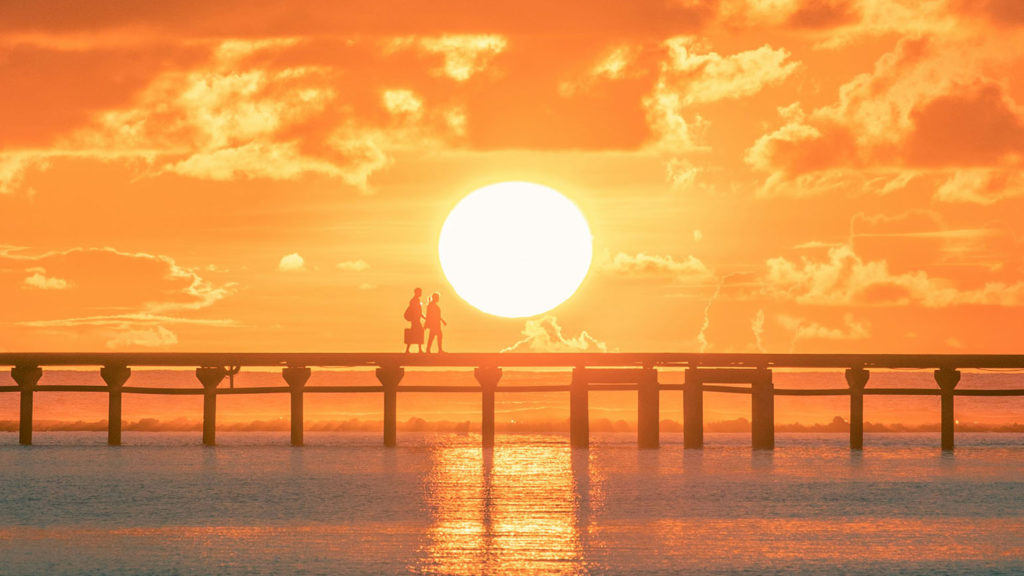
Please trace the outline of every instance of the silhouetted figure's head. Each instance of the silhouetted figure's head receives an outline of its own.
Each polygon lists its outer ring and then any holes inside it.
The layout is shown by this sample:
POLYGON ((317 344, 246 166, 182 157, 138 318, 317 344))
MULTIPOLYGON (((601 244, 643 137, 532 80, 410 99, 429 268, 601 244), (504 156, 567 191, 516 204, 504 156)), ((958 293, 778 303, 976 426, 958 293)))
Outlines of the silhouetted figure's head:
POLYGON ((418 288, 418 287, 414 289, 414 296, 418 298, 421 297, 422 293, 422 288, 418 288))
POLYGON ((440 297, 440 295, 438 292, 434 292, 431 297, 430 300, 432 302, 438 302, 440 297))

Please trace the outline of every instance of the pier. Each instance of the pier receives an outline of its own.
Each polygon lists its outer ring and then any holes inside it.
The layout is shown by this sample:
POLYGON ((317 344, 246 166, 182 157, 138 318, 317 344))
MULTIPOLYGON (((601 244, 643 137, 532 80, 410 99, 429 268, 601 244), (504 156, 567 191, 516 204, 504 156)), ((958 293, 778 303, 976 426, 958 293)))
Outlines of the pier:
POLYGON ((957 396, 1024 396, 1024 374, 1021 388, 956 390, 963 370, 1024 370, 1024 355, 792 354, 584 353, 467 353, 447 354, 353 353, 1 353, 0 366, 9 366, 14 386, 0 386, 0 392, 20 393, 19 444, 32 445, 33 395, 45 392, 91 392, 108 394, 108 444, 121 445, 123 394, 203 395, 203 445, 216 445, 217 397, 227 394, 290 394, 290 441, 293 446, 303 445, 303 410, 307 394, 340 393, 381 393, 384 446, 397 446, 398 393, 479 393, 481 397, 481 436, 484 447, 495 445, 495 395, 502 392, 569 392, 569 442, 575 448, 589 447, 589 391, 635 391, 637 395, 637 443, 640 448, 658 448, 660 440, 660 391, 682 391, 684 448, 703 448, 703 397, 706 392, 751 395, 751 448, 771 451, 774 447, 775 396, 849 396, 850 449, 863 449, 864 395, 940 395, 941 450, 954 450, 954 403, 957 396), (793 389, 775 388, 772 375, 774 369, 819 369, 843 374, 848 388, 793 389), (197 386, 190 388, 128 386, 132 367, 194 368, 197 386), (373 368, 380 386, 306 386, 314 368, 373 368), (479 386, 401 385, 406 369, 443 368, 471 370, 479 386), (933 370, 935 389, 870 387, 871 370, 933 370), (44 368, 97 367, 105 385, 39 385, 44 368), (220 387, 223 380, 245 368, 276 368, 282 369, 283 387, 220 387), (500 385, 503 368, 564 369, 567 373, 552 372, 552 381, 563 377, 567 382, 538 385, 500 385), (659 370, 684 370, 683 384, 659 383, 659 370))

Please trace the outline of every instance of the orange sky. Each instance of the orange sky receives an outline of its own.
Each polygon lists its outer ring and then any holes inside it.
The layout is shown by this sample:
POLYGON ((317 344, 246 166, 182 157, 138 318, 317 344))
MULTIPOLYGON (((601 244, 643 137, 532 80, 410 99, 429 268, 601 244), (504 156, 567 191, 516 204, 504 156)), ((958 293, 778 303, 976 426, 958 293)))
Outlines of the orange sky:
POLYGON ((1024 74, 1024 3, 1014 0, 744 0, 653 2, 398 2, 55 2, 5 2, 0 22, 0 350, 400 350, 403 309, 414 285, 442 292, 448 349, 463 351, 596 349, 662 351, 1022 352, 1024 314, 1024 74), (460 198, 479 186, 503 180, 529 180, 562 190, 585 212, 594 235, 595 263, 576 296, 544 317, 514 320, 485 316, 457 298, 440 270, 435 246, 445 216, 460 198))

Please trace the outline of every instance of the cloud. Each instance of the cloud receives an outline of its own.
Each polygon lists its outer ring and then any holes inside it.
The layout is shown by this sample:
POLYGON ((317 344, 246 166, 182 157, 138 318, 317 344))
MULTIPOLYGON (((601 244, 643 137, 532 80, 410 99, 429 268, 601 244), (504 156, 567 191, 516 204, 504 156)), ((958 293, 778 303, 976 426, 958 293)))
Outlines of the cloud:
POLYGON ((221 181, 262 178, 273 180, 291 180, 306 174, 320 174, 330 176, 344 177, 347 173, 331 162, 302 155, 296 142, 281 143, 251 142, 241 146, 222 148, 206 152, 199 152, 182 161, 166 166, 165 171, 196 178, 221 181))
POLYGON ((396 116, 414 119, 418 118, 421 114, 423 109, 423 102, 413 91, 405 89, 392 89, 383 91, 382 96, 382 101, 385 108, 391 115, 396 116))
POLYGON ((959 15, 971 18, 983 17, 995 25, 1011 27, 1024 25, 1024 4, 1016 0, 951 0, 950 7, 959 15))
POLYGON ((178 336, 167 328, 174 325, 194 327, 227 327, 237 325, 233 320, 204 317, 205 311, 235 293, 236 284, 213 280, 206 275, 217 273, 183 266, 168 256, 117 250, 113 248, 78 248, 42 253, 15 247, 0 247, 0 301, 18 303, 5 309, 4 319, 25 347, 75 347, 103 345, 119 348, 138 346, 166 346, 177 342, 178 336), (59 298, 52 296, 59 288, 59 298))
POLYGON ((337 264, 337 268, 340 270, 350 272, 359 272, 364 271, 370 268, 370 264, 361 259, 356 260, 344 261, 337 264))
POLYGON ((700 181, 701 174, 707 172, 706 169, 699 167, 689 160, 685 158, 673 157, 666 162, 666 179, 672 186, 679 189, 698 190, 711 190, 710 186, 700 181))
POLYGON ((816 126, 807 122, 806 116, 797 103, 778 110, 780 115, 788 122, 771 133, 762 136, 746 151, 745 162, 757 171, 775 171, 780 177, 789 177, 832 167, 856 163, 857 148, 853 135, 844 128, 834 123, 816 126))
POLYGON ((89 52, 101 50, 134 49, 144 45, 150 45, 168 40, 150 30, 126 27, 122 28, 110 28, 100 31, 95 30, 50 32, 9 32, 0 37, 0 45, 6 48, 27 47, 63 52, 89 52))
POLYGON ((45 270, 39 270, 34 272, 31 276, 25 278, 23 283, 27 286, 44 290, 63 290, 68 288, 69 284, 66 280, 59 278, 45 276, 45 270))
POLYGON ((391 164, 393 160, 387 151, 394 139, 394 133, 388 134, 383 131, 363 129, 351 123, 334 132, 327 141, 328 145, 343 156, 347 163, 341 178, 347 183, 357 188, 364 193, 369 193, 369 177, 391 164))
POLYGON ((154 76, 135 98, 130 107, 109 109, 98 114, 95 125, 81 130, 69 137, 68 142, 87 148, 93 146, 109 149, 129 149, 148 148, 168 154, 187 154, 195 150, 205 152, 270 139, 283 130, 304 122, 321 113, 335 97, 334 89, 328 85, 327 69, 314 66, 295 66, 276 69, 262 59, 299 44, 297 40, 290 39, 253 41, 226 40, 211 47, 210 59, 185 69, 170 69, 154 76))
POLYGON ((213 63, 184 72, 172 71, 156 77, 132 108, 109 111, 101 115, 98 128, 77 133, 71 140, 106 148, 119 146, 156 149, 169 156, 185 157, 164 163, 161 171, 190 177, 218 180, 265 178, 279 180, 294 179, 306 174, 320 174, 339 178, 346 172, 343 164, 335 160, 306 153, 298 141, 282 139, 283 135, 322 115, 335 96, 324 69, 312 66, 297 66, 274 70, 246 59, 252 55, 283 50, 295 45, 297 40, 270 40, 260 41, 224 41, 214 51, 213 63))
POLYGON ((794 0, 779 2, 775 0, 751 0, 765 5, 766 12, 784 3, 783 10, 776 10, 774 22, 785 27, 794 28, 816 39, 815 48, 832 50, 854 46, 858 43, 892 34, 904 37, 919 37, 929 35, 956 36, 964 34, 964 22, 950 13, 948 0, 794 0))
MULTIPOLYGON (((74 248, 63 251, 34 254, 22 249, 13 248, 0 251, 0 270, 7 269, 19 273, 42 274, 42 270, 48 271, 46 277, 64 280, 68 286, 75 286, 59 303, 46 299, 47 312, 58 314, 84 310, 97 311, 134 309, 139 312, 154 314, 197 310, 208 307, 234 293, 235 283, 216 284, 200 275, 198 270, 181 266, 171 257, 138 252, 125 252, 107 247, 103 248, 74 248)), ((13 298, 15 294, 9 294, 0 288, 0 298, 13 298)), ((23 295, 18 298, 24 302, 29 296, 23 295)))
POLYGON ((767 260, 766 265, 767 270, 762 280, 764 291, 770 296, 803 304, 829 306, 867 305, 886 306, 915 304, 931 308, 939 308, 961 305, 978 305, 1011 307, 1024 305, 1024 281, 1011 284, 1000 282, 988 282, 978 288, 963 289, 957 287, 950 281, 932 277, 920 270, 895 274, 891 272, 885 260, 865 261, 856 254, 849 245, 829 248, 826 260, 815 260, 805 257, 796 262, 780 257, 767 260))
POLYGON ((566 98, 574 96, 578 93, 592 90, 598 82, 607 81, 616 81, 635 76, 641 76, 648 73, 643 64, 637 62, 643 51, 641 46, 625 45, 619 45, 612 48, 597 61, 580 79, 573 81, 565 81, 559 84, 558 91, 561 96, 566 98))
MULTIPOLYGON (((851 217, 847 243, 861 256, 886 256, 891 269, 920 267, 924 263, 940 263, 947 270, 954 270, 950 267, 967 265, 976 268, 959 276, 964 279, 976 279, 986 272, 998 273, 1014 261, 1014 255, 1019 254, 1018 243, 1009 230, 990 221, 967 227, 950 228, 942 211, 937 211, 934 206, 928 209, 912 209, 901 213, 855 214, 851 217)), ((964 219, 955 217, 952 223, 967 223, 964 219)))
POLYGON ((615 256, 610 258, 606 256, 599 265, 600 269, 605 272, 626 277, 666 277, 678 282, 691 283, 705 283, 713 280, 713 274, 702 261, 691 255, 681 261, 677 261, 670 255, 649 255, 641 252, 634 255, 618 252, 615 256))
MULTIPOLYGON (((700 105, 749 97, 769 86, 780 84, 798 68, 800 63, 789 61, 790 52, 765 45, 757 49, 724 56, 710 50, 693 36, 679 36, 663 41, 664 56, 658 67, 658 77, 651 92, 643 98, 642 105, 653 140, 651 148, 672 154, 707 153, 706 134, 709 124, 705 117, 692 110, 700 105)), ((666 166, 669 179, 675 185, 694 186, 699 170, 688 160, 675 157, 669 159, 666 166)))
POLYGON ((767 87, 779 84, 791 75, 799 66, 798 62, 788 61, 790 54, 787 50, 773 48, 767 44, 756 49, 724 56, 709 50, 697 38, 686 36, 671 38, 665 41, 667 52, 666 60, 662 63, 658 89, 672 91, 681 95, 680 105, 685 106, 744 98, 754 95, 767 87))
POLYGON ((796 9, 787 17, 787 24, 796 28, 819 29, 829 30, 845 25, 853 24, 859 20, 860 14, 857 3, 852 0, 806 0, 797 5, 796 9))
POLYGON ((281 65, 285 60, 274 60, 302 47, 297 38, 259 40, 225 40, 209 46, 210 57, 185 68, 162 68, 124 105, 95 112, 88 124, 66 133, 44 148, 9 149, 0 154, 0 193, 10 193, 23 186, 26 172, 47 169, 57 161, 81 158, 102 161, 137 162, 146 168, 145 175, 175 174, 184 177, 223 181, 254 179, 293 180, 309 175, 337 178, 366 192, 368 177, 390 163, 385 148, 394 147, 399 137, 407 138, 409 134, 392 135, 373 126, 371 117, 356 122, 352 107, 336 104, 338 89, 330 68, 317 65, 281 65))
POLYGON ((637 57, 637 48, 629 46, 618 46, 592 68, 589 75, 593 78, 600 78, 614 80, 621 79, 627 75, 630 66, 637 57))
MULTIPOLYGON (((996 34, 991 38, 953 35, 949 38, 908 36, 877 60, 871 72, 860 74, 839 88, 837 101, 806 113, 798 103, 778 109, 784 124, 758 138, 745 154, 745 162, 766 177, 758 193, 763 196, 804 196, 833 193, 861 193, 890 194, 904 189, 912 181, 938 188, 950 177, 951 169, 984 168, 1004 170, 1018 169, 1024 159, 1024 117, 1004 86, 991 80, 993 71, 1010 70, 1014 65, 1006 53, 1006 41, 996 34)), ((988 198, 1010 197, 1011 192, 989 191, 988 198)))
POLYGON ((150 329, 134 330, 129 329, 117 332, 116 336, 109 340, 106 345, 110 348, 116 349, 120 348, 143 347, 151 348, 171 346, 178 343, 177 335, 162 326, 158 326, 150 329))
POLYGON ((159 154, 151 150, 138 149, 132 150, 66 147, 66 143, 45 149, 35 148, 0 151, 0 194, 11 194, 23 190, 29 197, 35 193, 35 189, 25 183, 26 175, 32 172, 44 172, 51 169, 56 162, 63 160, 93 160, 101 162, 120 162, 150 166, 159 154))
POLYGON ((970 203, 982 205, 990 205, 1004 199, 1024 196, 1024 170, 976 169, 969 169, 957 171, 938 187, 933 199, 941 202, 956 203, 970 203))
POLYGON ((763 339, 765 323, 765 314, 763 309, 759 309, 751 321, 751 329, 754 335, 756 349, 760 352, 764 352, 763 339))
POLYGON ((278 267, 279 270, 284 272, 305 271, 305 262, 303 257, 297 253, 292 253, 284 256, 280 259, 278 267))
POLYGON ((914 108, 909 115, 913 126, 906 143, 908 163, 921 166, 939 165, 974 166, 999 165, 1024 159, 1024 121, 1000 86, 991 83, 962 87, 957 87, 954 92, 939 96, 914 108))
POLYGON ((850 314, 845 314, 843 320, 843 327, 828 327, 816 322, 797 317, 785 315, 779 315, 778 320, 779 324, 787 330, 793 332, 792 344, 802 340, 862 340, 870 337, 870 324, 865 321, 858 321, 850 314))
POLYGON ((22 151, 17 153, 11 152, 0 152, 0 194, 10 194, 19 188, 24 180, 26 172, 34 168, 47 168, 47 158, 46 154, 22 151))
POLYGON ((447 77, 458 82, 464 82, 486 69, 494 58, 506 49, 507 41, 503 36, 488 34, 450 34, 437 36, 395 38, 389 42, 389 49, 395 51, 413 47, 430 54, 439 55, 443 58, 443 65, 435 70, 435 74, 447 77))
MULTIPOLYGON (((793 30, 815 41, 814 47, 818 49, 837 49, 851 46, 856 42, 891 34, 914 37, 930 34, 956 34, 961 32, 962 20, 951 16, 949 6, 958 2, 973 2, 984 3, 988 0, 720 0, 720 22, 733 29, 778 30, 793 30)), ((1000 2, 1013 0, 993 0, 1000 2)))
POLYGON ((607 352, 608 348, 605 343, 597 340, 585 331, 581 331, 579 335, 575 338, 563 336, 563 330, 554 316, 543 316, 542 318, 527 320, 521 334, 525 337, 500 352, 607 352))
POLYGON ((53 320, 34 320, 18 322, 18 325, 29 327, 45 328, 87 326, 121 326, 130 325, 153 326, 165 324, 195 325, 200 326, 223 327, 233 326, 237 324, 234 320, 226 319, 185 318, 147 313, 130 313, 128 314, 120 314, 64 318, 53 320))
POLYGON ((682 114, 682 98, 679 94, 668 89, 659 83, 654 92, 643 99, 647 122, 656 138, 655 147, 677 153, 707 150, 704 140, 704 134, 709 124, 700 114, 694 114, 688 121, 682 114))
POLYGON ((719 296, 724 282, 724 280, 717 285, 715 290, 710 297, 704 307, 702 324, 696 339, 699 345, 699 350, 702 354, 710 348, 711 343, 707 335, 710 328, 710 313, 712 306, 719 296))

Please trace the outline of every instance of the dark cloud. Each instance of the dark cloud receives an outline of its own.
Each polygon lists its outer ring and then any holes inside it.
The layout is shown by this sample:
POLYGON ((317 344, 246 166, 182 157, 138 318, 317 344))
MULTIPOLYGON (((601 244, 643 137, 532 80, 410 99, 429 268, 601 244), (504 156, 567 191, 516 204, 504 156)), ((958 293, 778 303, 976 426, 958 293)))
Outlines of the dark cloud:
POLYGON ((545 0, 532 0, 528 2, 482 3, 472 0, 415 1, 387 0, 353 0, 342 3, 326 0, 302 0, 286 3, 267 0, 229 0, 222 2, 198 2, 187 0, 160 2, 140 2, 128 0, 83 3, 70 0, 42 0, 34 2, 6 2, 0 30, 77 31, 117 27, 140 26, 180 35, 225 37, 230 36, 307 35, 463 33, 550 34, 580 33, 606 36, 610 33, 625 36, 669 35, 698 30, 716 15, 718 1, 691 3, 655 1, 618 2, 614 0, 549 2, 545 0))
POLYGON ((206 50, 199 47, 172 47, 164 45, 115 49, 75 50, 22 44, 4 48, 0 40, 0 73, 4 86, 0 94, 0 145, 37 146, 51 145, 52 139, 72 127, 83 125, 98 111, 124 106, 159 73, 172 68, 194 65, 206 57, 206 50))
POLYGON ((955 0, 952 5, 953 9, 961 15, 972 17, 984 17, 996 25, 1009 26, 1019 26, 1024 25, 1024 3, 1020 0, 955 0))
POLYGON ((852 0, 807 0, 789 16, 788 24, 794 27, 800 28, 821 29, 832 28, 853 23, 859 20, 860 14, 852 0))
POLYGON ((973 166, 998 164, 1007 155, 1024 153, 1024 122, 1010 107, 999 86, 988 84, 983 86, 962 88, 958 92, 937 98, 917 108, 911 115, 915 126, 907 142, 907 156, 911 164, 930 166, 941 165, 973 166))
POLYGON ((231 286, 215 286, 200 276, 196 271, 178 266, 170 257, 138 253, 121 252, 110 248, 98 249, 73 248, 67 251, 30 255, 20 250, 0 251, 0 296, 6 302, 18 302, 19 306, 8 311, 7 319, 17 321, 38 321, 56 326, 71 326, 96 323, 107 315, 117 322, 117 316, 128 314, 159 314, 204 308, 229 295, 233 290, 231 286), (92 318, 80 322, 77 318, 92 318), (52 289, 41 289, 48 284, 52 289))

